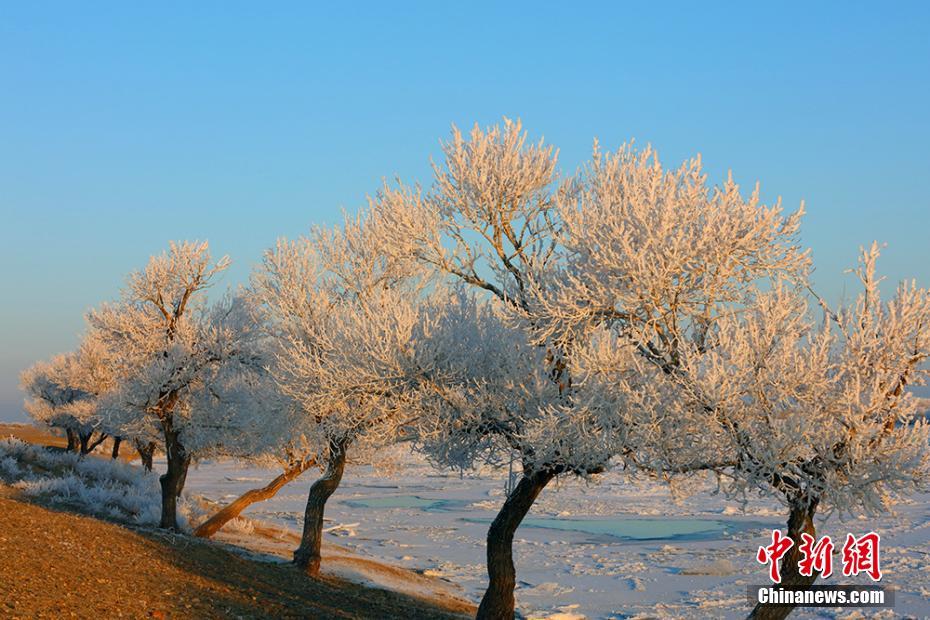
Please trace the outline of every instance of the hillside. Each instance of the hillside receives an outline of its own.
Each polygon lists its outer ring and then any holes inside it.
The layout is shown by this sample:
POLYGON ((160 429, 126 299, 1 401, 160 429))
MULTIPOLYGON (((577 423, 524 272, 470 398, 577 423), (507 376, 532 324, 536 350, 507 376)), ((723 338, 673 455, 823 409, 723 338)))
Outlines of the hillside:
POLYGON ((453 600, 451 609, 442 609, 397 593, 374 589, 332 578, 311 581, 289 565, 251 560, 230 552, 221 547, 184 536, 172 536, 148 530, 133 530, 100 520, 34 505, 19 498, 6 486, 0 492, 0 617, 34 617, 219 618, 456 618, 465 610, 453 600))

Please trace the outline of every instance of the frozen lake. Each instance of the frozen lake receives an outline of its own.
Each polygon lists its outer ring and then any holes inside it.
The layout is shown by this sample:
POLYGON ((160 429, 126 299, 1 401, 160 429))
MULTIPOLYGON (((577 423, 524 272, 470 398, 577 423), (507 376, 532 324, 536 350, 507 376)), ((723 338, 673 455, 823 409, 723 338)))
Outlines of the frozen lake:
MULTIPOLYGON (((585 533, 598 538, 607 537, 621 540, 654 541, 708 540, 726 537, 729 533, 750 528, 751 524, 732 521, 725 521, 710 519, 646 519, 626 517, 618 518, 596 518, 586 519, 555 517, 551 518, 536 518, 528 517, 522 522, 521 527, 536 528, 585 533)), ((477 523, 490 524, 489 519, 476 519, 477 523)))
MULTIPOLYGON (((545 489, 515 537, 518 611, 527 618, 544 618, 556 612, 594 618, 667 617, 744 617, 749 609, 745 586, 766 583, 767 569, 754 561, 757 546, 768 543, 771 528, 784 528, 785 515, 773 500, 751 500, 744 508, 710 493, 714 485, 676 506, 666 486, 656 483, 634 485, 615 474, 607 474, 595 483, 566 479, 545 489)), ((414 456, 404 456, 404 467, 385 478, 368 467, 348 467, 341 486, 328 502, 326 527, 352 523, 352 527, 326 533, 330 540, 366 556, 447 579, 461 587, 464 595, 478 601, 485 585, 484 542, 487 528, 503 501, 506 476, 492 472, 480 476, 438 472, 414 456)), ((897 587, 895 616, 930 617, 930 496, 925 495, 900 508, 897 516, 841 522, 834 517, 818 524, 819 534, 830 534, 835 540, 874 529, 882 535, 882 566, 886 584, 897 587)), ((188 493, 224 502, 275 477, 275 471, 243 467, 231 462, 203 463, 188 476, 188 493)), ((309 471, 271 500, 252 506, 245 515, 299 531, 307 491, 317 472, 309 471)), ((799 611, 794 617, 864 617, 849 611, 821 610, 820 614, 799 611)), ((840 584, 851 580, 833 575, 827 583, 840 584)))

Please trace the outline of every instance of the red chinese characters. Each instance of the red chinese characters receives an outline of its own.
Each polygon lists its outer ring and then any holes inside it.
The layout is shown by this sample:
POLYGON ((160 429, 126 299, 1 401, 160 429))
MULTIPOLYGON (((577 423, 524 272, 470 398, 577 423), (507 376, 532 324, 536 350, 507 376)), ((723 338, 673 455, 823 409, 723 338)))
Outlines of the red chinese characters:
POLYGON ((770 578, 775 583, 781 583, 781 576, 779 571, 778 562, 793 545, 793 541, 789 538, 782 535, 781 531, 777 530, 772 530, 772 544, 766 547, 759 547, 756 558, 759 563, 764 564, 770 564, 770 578))
POLYGON ((873 581, 880 581, 882 577, 879 560, 880 548, 880 536, 874 532, 870 532, 858 538, 849 533, 842 550, 843 562, 843 576, 854 576, 862 572, 868 574, 873 581))
POLYGON ((803 557, 799 561, 799 573, 803 576, 812 576, 814 570, 818 571, 823 578, 827 578, 833 573, 832 562, 832 556, 834 545, 830 537, 826 535, 814 544, 816 538, 806 533, 801 533, 802 542, 797 549, 803 557))
MULTIPOLYGON (((875 581, 880 581, 882 577, 880 565, 880 536, 873 531, 858 537, 848 534, 842 549, 842 574, 848 577, 864 573, 875 581)), ((798 546, 798 571, 800 575, 809 577, 817 573, 824 578, 830 577, 833 572, 832 556, 835 548, 829 535, 818 540, 808 533, 800 533, 801 542, 798 546)), ((758 548, 756 558, 759 563, 769 565, 771 582, 781 583, 779 562, 794 545, 794 541, 777 530, 772 530, 772 544, 758 548)))

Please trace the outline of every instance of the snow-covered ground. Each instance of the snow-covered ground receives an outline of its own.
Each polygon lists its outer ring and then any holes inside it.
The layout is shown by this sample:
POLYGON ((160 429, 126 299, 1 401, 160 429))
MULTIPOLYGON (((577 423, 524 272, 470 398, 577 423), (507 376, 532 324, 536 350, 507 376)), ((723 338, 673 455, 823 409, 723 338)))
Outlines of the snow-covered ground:
MULTIPOLYGON (((697 494, 676 505, 664 485, 651 483, 631 485, 618 474, 609 474, 592 484, 570 479, 545 490, 515 537, 518 611, 528 618, 563 617, 611 618, 652 617, 740 618, 750 610, 745 587, 767 582, 767 571, 754 559, 758 546, 770 543, 771 528, 784 528, 785 515, 773 501, 755 500, 742 507, 710 492, 697 494)), ((326 533, 330 541, 374 559, 439 576, 461 587, 463 596, 478 601, 485 583, 484 542, 486 528, 503 501, 505 476, 491 473, 480 476, 438 472, 412 454, 396 474, 381 477, 369 467, 349 467, 340 488, 327 505, 328 526, 343 525, 326 533)), ((818 523, 818 535, 830 534, 841 545, 848 531, 859 535, 873 529, 882 535, 883 584, 897 587, 895 612, 883 611, 877 617, 930 617, 930 495, 924 495, 899 508, 897 516, 841 522, 835 517, 818 523)), ((189 473, 187 491, 221 503, 268 481, 277 473, 230 462, 203 463, 189 473)), ((277 497, 249 508, 245 515, 298 531, 306 496, 314 471, 281 490, 277 497)), ((793 617, 875 617, 876 610, 798 610, 793 617)), ((844 579, 837 571, 826 583, 871 583, 867 578, 844 579)))

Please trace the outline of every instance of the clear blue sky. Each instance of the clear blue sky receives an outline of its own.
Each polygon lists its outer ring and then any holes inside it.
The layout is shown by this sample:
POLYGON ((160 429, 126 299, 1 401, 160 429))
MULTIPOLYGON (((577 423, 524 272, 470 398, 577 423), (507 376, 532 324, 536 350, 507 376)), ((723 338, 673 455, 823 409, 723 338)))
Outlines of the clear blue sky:
POLYGON ((356 209, 386 176, 428 181, 428 160, 453 121, 462 126, 520 116, 531 133, 561 147, 563 167, 571 172, 588 154, 593 136, 611 148, 632 137, 655 145, 669 164, 700 150, 715 181, 730 167, 745 186, 760 180, 766 200, 781 195, 792 209, 803 197, 809 206, 803 240, 815 250, 817 286, 833 299, 840 297, 858 246, 874 239, 890 244, 881 269, 894 280, 913 277, 930 286, 927 228, 930 211, 930 3, 506 3, 343 3, 345 7, 276 3, 99 3, 5 2, 0 11, 0 420, 21 418, 17 374, 32 361, 75 346, 86 309, 116 295, 125 275, 174 239, 204 238, 236 262, 224 281, 236 285, 278 235, 297 236, 315 222, 333 222, 342 208, 356 209))

